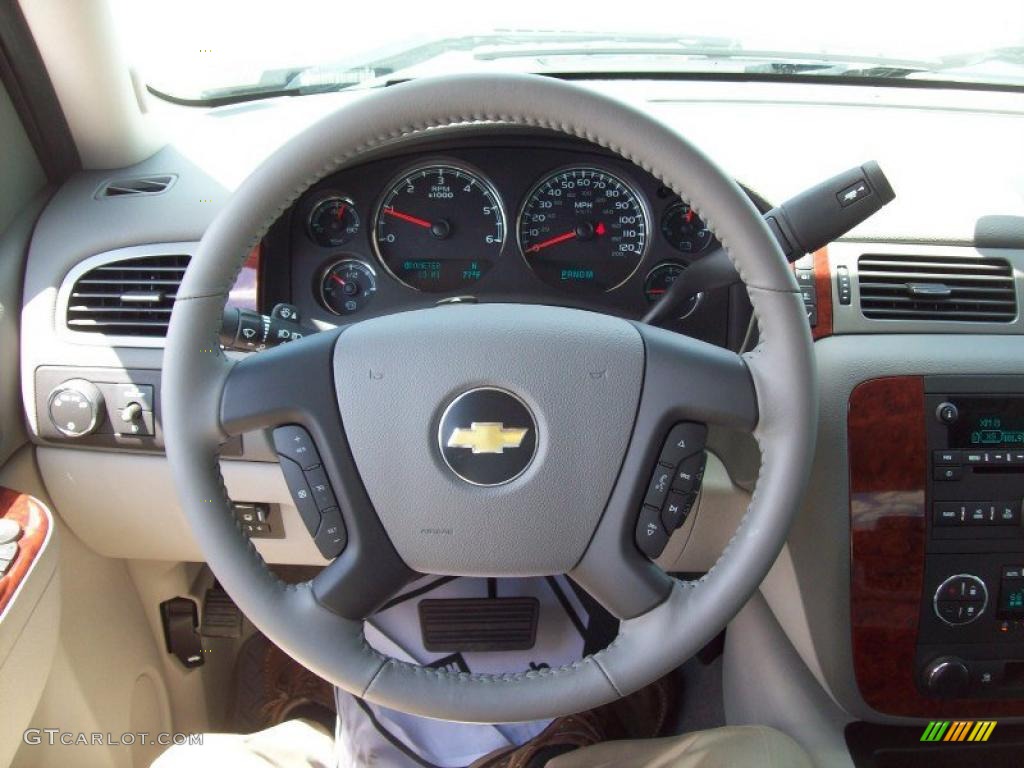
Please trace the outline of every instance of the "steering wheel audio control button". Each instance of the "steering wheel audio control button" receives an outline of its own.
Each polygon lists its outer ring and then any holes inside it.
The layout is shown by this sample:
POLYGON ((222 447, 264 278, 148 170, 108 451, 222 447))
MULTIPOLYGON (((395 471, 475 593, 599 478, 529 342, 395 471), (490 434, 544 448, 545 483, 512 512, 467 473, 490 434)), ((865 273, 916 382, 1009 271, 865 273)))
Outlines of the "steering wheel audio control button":
POLYGON ((676 470, 672 484, 672 490, 687 493, 696 491, 700 486, 703 476, 706 460, 706 455, 702 451, 683 460, 679 465, 676 470))
POLYGON ((683 422, 674 426, 667 437, 659 458, 659 463, 673 467, 677 465, 684 459, 703 450, 706 441, 707 427, 702 424, 691 422, 683 422))
POLYGON ((316 536, 321 523, 321 513, 301 467, 295 462, 284 456, 280 456, 279 461, 285 480, 299 513, 311 536, 316 536))
POLYGON ((347 532, 338 507, 334 507, 323 510, 320 525, 314 537, 315 542, 322 555, 327 559, 334 559, 343 551, 347 543, 347 532))
POLYGON ((670 492, 661 514, 661 520, 666 531, 671 532, 681 527, 685 522, 691 510, 696 499, 696 493, 684 493, 674 490, 670 492))
POLYGON ((276 451, 280 456, 289 458, 298 464, 303 470, 312 469, 320 465, 321 461, 313 440, 306 430, 299 426, 291 425, 276 428, 273 433, 273 439, 276 451))
POLYGON ((643 504, 660 509, 671 487, 673 475, 672 469, 658 464, 651 480, 643 504))
POLYGON ((642 509, 638 519, 635 536, 637 545, 644 554, 653 559, 660 556, 668 542, 669 537, 662 525, 660 510, 656 507, 645 505, 642 509))

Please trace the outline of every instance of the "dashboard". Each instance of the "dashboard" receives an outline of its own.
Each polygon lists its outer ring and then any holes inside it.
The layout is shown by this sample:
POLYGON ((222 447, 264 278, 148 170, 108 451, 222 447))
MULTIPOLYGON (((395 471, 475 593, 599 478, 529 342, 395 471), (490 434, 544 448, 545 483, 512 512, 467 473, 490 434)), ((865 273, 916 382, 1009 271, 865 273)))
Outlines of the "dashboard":
MULTIPOLYGON (((691 208, 650 174, 615 156, 594 150, 593 146, 546 136, 512 134, 499 138, 475 136, 437 141, 343 170, 322 180, 303 195, 263 239, 262 262, 265 278, 261 304, 265 310, 279 301, 294 304, 303 320, 321 327, 451 301, 497 301, 559 304, 639 319, 685 269, 718 246, 711 232, 691 208)), ((722 345, 729 344, 730 304, 742 327, 749 312, 745 299, 726 290, 693 298, 672 329, 722 345)))
MULTIPOLYGON (((813 87, 629 82, 598 85, 677 127, 742 180, 777 203, 838 169, 877 158, 897 190, 898 200, 814 260, 820 320, 814 348, 819 374, 820 429, 810 488, 779 566, 762 587, 766 599, 813 676, 851 716, 877 721, 906 716, 965 717, 1005 695, 1022 696, 1024 658, 1005 654, 1002 623, 1015 591, 1003 588, 1003 567, 1020 566, 1022 549, 1004 526, 954 528, 936 524, 937 505, 1006 501, 1021 469, 974 467, 964 457, 961 480, 934 480, 938 451, 975 451, 935 419, 933 397, 1015 396, 1023 392, 1024 214, 1020 104, 997 95, 813 87), (1014 298, 1012 320, 968 321, 951 312, 893 319, 868 315, 895 283, 938 281, 957 287, 999 267, 1003 293, 1014 298), (976 621, 953 628, 936 615, 934 595, 946 578, 971 573, 986 584, 990 602, 976 621), (939 653, 962 660, 968 671, 967 700, 936 697, 922 677, 939 653), (972 676, 994 661, 999 690, 985 694, 972 676), (936 164, 924 134, 958 150, 948 163, 936 164), (955 206, 937 204, 936 189, 960 189, 955 206)), ((295 305, 303 322, 323 328, 457 299, 558 304, 638 319, 649 309, 651 278, 664 263, 685 270, 714 249, 700 247, 700 222, 688 222, 698 245, 689 251, 675 245, 678 201, 645 171, 585 142, 500 126, 468 126, 381 148, 358 165, 332 175, 295 200, 270 228, 232 295, 234 304, 267 313, 279 302, 295 305), (589 195, 591 217, 555 204, 553 190, 576 193, 581 178, 619 192, 624 221, 616 242, 597 195, 589 195), (452 197, 430 198, 440 166, 443 176, 452 197), (371 276, 350 298, 331 274, 347 284, 371 276), (595 229, 589 240, 576 233, 580 218, 595 229), (453 226, 444 238, 431 231, 440 219, 453 226), (428 221, 429 229, 393 213, 428 221), (574 237, 537 247, 572 231, 574 237)), ((237 136, 256 137, 271 151, 312 120, 350 97, 338 93, 194 114, 195 130, 133 168, 80 173, 56 192, 33 231, 24 279, 21 348, 24 410, 48 490, 64 521, 90 548, 109 557, 181 561, 202 558, 174 502, 174 484, 159 449, 162 337, 123 338, 70 331, 64 297, 89 259, 178 257, 193 250, 228 195, 262 157, 237 136), (70 438, 51 429, 46 407, 54 388, 75 377, 94 382, 114 415, 128 384, 153 388, 154 438, 110 435, 70 438), (177 179, 163 194, 103 198, 96 191, 111 179, 170 174, 177 179)), ((271 563, 322 563, 299 518, 264 435, 247 435, 226 453, 222 468, 232 498, 267 504, 272 536, 255 542, 271 563)), ((736 350, 749 324, 749 305, 740 287, 708 295, 672 329, 736 350)), ((728 542, 721 507, 730 499, 741 515, 755 472, 740 471, 748 447, 716 437, 721 481, 713 514, 696 511, 693 537, 720 528, 728 542)))

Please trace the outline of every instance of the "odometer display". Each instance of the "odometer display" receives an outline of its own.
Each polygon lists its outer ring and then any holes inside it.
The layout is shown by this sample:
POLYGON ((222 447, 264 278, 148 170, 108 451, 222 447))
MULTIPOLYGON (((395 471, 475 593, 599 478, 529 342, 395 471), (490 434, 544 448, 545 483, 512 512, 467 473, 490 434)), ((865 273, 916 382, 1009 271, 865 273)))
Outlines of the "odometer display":
POLYGON ((478 281, 491 270, 503 247, 506 229, 503 211, 494 189, 477 174, 456 166, 439 164, 417 168, 404 174, 386 190, 375 217, 374 242, 378 256, 385 268, 402 283, 422 291, 441 292, 464 289, 478 281))
POLYGON ((537 184, 525 202, 518 226, 519 241, 524 257, 535 274, 547 284, 570 293, 589 294, 609 291, 623 284, 635 273, 641 262, 647 245, 649 227, 645 205, 637 192, 615 175, 595 168, 576 167, 554 173, 537 184))

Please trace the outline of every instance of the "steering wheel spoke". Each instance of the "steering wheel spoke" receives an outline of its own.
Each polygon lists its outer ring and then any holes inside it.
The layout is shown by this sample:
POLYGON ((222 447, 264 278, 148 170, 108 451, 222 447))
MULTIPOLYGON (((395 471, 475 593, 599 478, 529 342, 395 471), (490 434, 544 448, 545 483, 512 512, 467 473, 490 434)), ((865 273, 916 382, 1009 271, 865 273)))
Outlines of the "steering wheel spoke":
POLYGON ((672 580, 651 560, 661 553, 674 530, 681 525, 696 499, 703 466, 703 449, 709 424, 752 432, 757 424, 757 394, 751 373, 739 354, 649 325, 636 324, 646 344, 644 383, 634 431, 618 482, 588 550, 571 575, 616 617, 629 620, 648 612, 668 596, 672 580))
POLYGON ((343 547, 331 564, 312 580, 312 592, 319 604, 348 619, 364 619, 416 575, 399 557, 375 513, 354 465, 339 412, 332 368, 334 348, 342 331, 322 332, 273 349, 251 354, 227 371, 221 396, 221 427, 230 436, 262 428, 283 428, 274 438, 285 475, 293 494, 304 494, 294 500, 305 523, 325 557, 330 557, 343 547), (300 444, 291 447, 292 435, 300 444))
POLYGON ((663 437, 657 433, 673 423, 684 421, 727 427, 751 433, 756 427, 758 420, 758 403, 754 380, 743 358, 729 350, 653 326, 636 323, 644 340, 646 357, 644 385, 637 428, 651 429, 650 440, 663 437))

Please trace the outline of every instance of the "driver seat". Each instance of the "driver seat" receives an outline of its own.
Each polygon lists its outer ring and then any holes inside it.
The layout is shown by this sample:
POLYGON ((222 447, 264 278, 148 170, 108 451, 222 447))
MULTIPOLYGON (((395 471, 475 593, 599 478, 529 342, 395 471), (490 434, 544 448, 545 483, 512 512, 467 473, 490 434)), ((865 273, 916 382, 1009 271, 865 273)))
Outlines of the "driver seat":
MULTIPOLYGON (((763 726, 729 726, 671 737, 654 739, 610 741, 584 747, 552 757, 536 753, 518 760, 516 752, 487 756, 475 762, 471 768, 636 768, 811 768, 812 764, 808 755, 792 738, 777 730, 763 726)), ((292 720, 250 735, 206 734, 201 745, 174 745, 152 763, 152 768, 218 768, 224 764, 239 768, 332 768, 339 765, 332 738, 321 725, 302 720, 292 720)))

